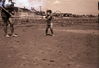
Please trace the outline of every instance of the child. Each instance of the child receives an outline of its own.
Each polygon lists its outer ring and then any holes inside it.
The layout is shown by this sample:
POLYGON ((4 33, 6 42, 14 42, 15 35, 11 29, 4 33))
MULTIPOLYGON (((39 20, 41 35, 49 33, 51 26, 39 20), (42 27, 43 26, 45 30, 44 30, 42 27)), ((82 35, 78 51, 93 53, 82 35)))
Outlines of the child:
POLYGON ((14 7, 14 2, 13 4, 12 0, 8 0, 8 4, 6 4, 6 0, 1 1, 4 2, 2 4, 2 8, 1 13, 2 19, 4 23, 4 29, 5 35, 6 37, 10 37, 7 31, 8 29, 8 24, 10 24, 11 34, 12 36, 17 37, 16 33, 15 35, 14 32, 14 24, 11 20, 11 15, 13 15, 14 7))
POLYGON ((50 28, 51 34, 49 35, 53 36, 54 32, 53 34, 53 27, 52 18, 53 20, 52 11, 51 10, 47 10, 46 13, 46 18, 45 16, 47 25, 46 30, 45 32, 47 37, 48 34, 49 36, 48 31, 50 28))

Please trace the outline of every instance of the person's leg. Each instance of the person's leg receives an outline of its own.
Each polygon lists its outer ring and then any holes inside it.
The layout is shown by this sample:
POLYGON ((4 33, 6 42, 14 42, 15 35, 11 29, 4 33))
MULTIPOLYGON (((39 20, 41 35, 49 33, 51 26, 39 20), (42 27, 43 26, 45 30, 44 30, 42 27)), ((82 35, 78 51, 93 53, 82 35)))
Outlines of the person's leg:
POLYGON ((8 26, 8 18, 6 17, 2 17, 4 29, 5 36, 8 37, 9 37, 8 32, 7 34, 8 26))
POLYGON ((4 31, 5 35, 9 34, 7 32, 8 28, 7 30, 8 24, 6 22, 4 25, 4 31))
POLYGON ((11 24, 10 25, 11 34, 14 34, 14 26, 15 25, 11 24))
POLYGON ((12 35, 14 32, 14 23, 13 25, 12 21, 10 17, 8 21, 10 25, 10 29, 12 35))
POLYGON ((10 17, 9 19, 10 28, 11 34, 12 36, 17 37, 16 33, 15 35, 14 32, 14 23, 10 17))
POLYGON ((47 36, 48 34, 48 32, 49 26, 47 25, 45 33, 46 33, 47 36))
POLYGON ((54 34, 53 29, 54 28, 50 27, 51 34, 53 35, 54 34))
POLYGON ((53 35, 54 34, 53 29, 53 24, 51 23, 50 27, 51 35, 53 35))

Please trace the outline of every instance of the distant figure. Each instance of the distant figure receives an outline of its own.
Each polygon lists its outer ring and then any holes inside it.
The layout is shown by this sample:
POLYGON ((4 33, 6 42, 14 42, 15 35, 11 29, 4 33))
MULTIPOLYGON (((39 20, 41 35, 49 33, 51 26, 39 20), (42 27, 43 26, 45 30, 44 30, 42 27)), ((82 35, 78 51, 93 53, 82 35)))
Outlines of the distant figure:
POLYGON ((7 0, 9 1, 3 0, 2 1, 2 7, 1 14, 4 26, 5 37, 10 37, 10 34, 9 36, 7 29, 8 31, 8 26, 10 23, 11 36, 16 37, 18 36, 15 34, 14 33, 14 22, 12 22, 12 20, 11 16, 14 15, 14 2, 11 1, 13 0, 7 0))
POLYGON ((53 18, 52 14, 52 10, 47 10, 46 13, 46 18, 45 16, 47 25, 45 26, 47 26, 46 29, 45 34, 46 32, 46 36, 49 35, 53 36, 54 32, 53 31, 53 23, 52 22, 53 18), (48 31, 50 28, 51 34, 48 34, 48 31))

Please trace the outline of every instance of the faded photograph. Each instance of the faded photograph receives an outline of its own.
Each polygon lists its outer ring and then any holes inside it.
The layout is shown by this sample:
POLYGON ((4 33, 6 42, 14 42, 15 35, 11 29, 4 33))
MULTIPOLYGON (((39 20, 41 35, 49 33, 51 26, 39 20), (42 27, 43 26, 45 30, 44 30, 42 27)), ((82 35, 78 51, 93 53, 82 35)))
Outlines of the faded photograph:
POLYGON ((0 0, 0 68, 98 68, 99 66, 99 0, 0 0))

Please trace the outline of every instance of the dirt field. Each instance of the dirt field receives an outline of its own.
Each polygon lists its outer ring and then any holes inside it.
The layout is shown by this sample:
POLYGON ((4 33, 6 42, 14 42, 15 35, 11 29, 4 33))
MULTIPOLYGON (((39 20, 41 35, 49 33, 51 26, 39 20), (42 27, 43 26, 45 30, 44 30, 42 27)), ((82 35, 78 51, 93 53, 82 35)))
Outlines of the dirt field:
POLYGON ((76 24, 72 25, 68 25, 64 27, 59 26, 58 24, 54 24, 55 26, 54 28, 55 36, 45 36, 44 34, 45 28, 45 24, 38 24, 32 23, 31 23, 24 24, 19 24, 15 25, 15 32, 20 36, 15 38, 16 37, 5 38, 4 35, 2 27, 0 27, 0 68, 98 68, 99 60, 99 40, 99 28, 97 23, 93 24, 85 24, 79 25, 76 24))

